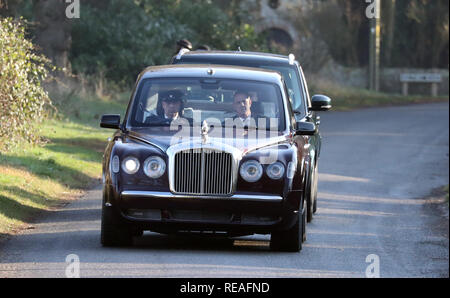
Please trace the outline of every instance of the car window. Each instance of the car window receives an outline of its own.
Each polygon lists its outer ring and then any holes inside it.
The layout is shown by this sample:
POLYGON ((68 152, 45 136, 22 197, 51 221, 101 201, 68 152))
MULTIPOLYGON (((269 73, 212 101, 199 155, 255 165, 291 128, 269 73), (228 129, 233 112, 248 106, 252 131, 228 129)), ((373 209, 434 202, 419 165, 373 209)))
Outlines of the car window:
POLYGON ((213 60, 207 61, 204 59, 196 59, 186 60, 180 59, 182 60, 175 60, 174 63, 177 64, 200 64, 209 62, 210 63, 224 65, 232 65, 248 67, 261 68, 275 71, 280 72, 284 79, 286 83, 288 90, 291 103, 292 110, 299 112, 306 116, 307 104, 303 104, 306 102, 306 97, 303 90, 301 80, 299 76, 298 70, 296 65, 275 65, 252 63, 247 63, 239 60, 213 60))
POLYGON ((300 86, 301 81, 295 68, 295 67, 278 66, 262 65, 261 68, 263 68, 277 71, 281 73, 286 83, 288 90, 292 108, 294 111, 298 111, 303 108, 303 92, 300 86))
POLYGON ((311 107, 311 101, 309 93, 308 87, 303 70, 301 67, 299 67, 302 79, 303 87, 308 109, 311 107))
POLYGON ((284 111, 281 91, 278 85, 269 83, 243 80, 199 78, 164 78, 159 79, 145 79, 139 85, 129 118, 128 123, 133 127, 166 126, 171 124, 173 120, 179 120, 191 126, 196 125, 201 125, 204 120, 215 125, 228 126, 234 126, 238 123, 257 129, 266 129, 283 131, 285 127, 284 111), (251 114, 245 113, 249 110, 251 114))

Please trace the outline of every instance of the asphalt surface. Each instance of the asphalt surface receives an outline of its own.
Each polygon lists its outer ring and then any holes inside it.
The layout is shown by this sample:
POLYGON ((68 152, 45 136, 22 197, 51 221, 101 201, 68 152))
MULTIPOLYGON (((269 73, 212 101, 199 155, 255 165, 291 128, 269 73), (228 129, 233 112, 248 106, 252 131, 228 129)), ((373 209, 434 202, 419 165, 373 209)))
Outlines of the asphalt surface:
POLYGON ((0 245, 0 277, 65 277, 67 267, 66 256, 76 254, 80 261, 80 277, 365 277, 367 266, 378 264, 372 260, 366 264, 367 255, 377 255, 380 277, 449 277, 448 224, 441 214, 424 199, 434 189, 449 183, 449 103, 371 109, 348 112, 331 112, 322 114, 323 149, 319 169, 320 173, 318 212, 312 223, 307 226, 307 240, 301 253, 282 253, 269 251, 269 236, 257 235, 229 240, 161 235, 147 232, 140 238, 135 238, 134 246, 129 248, 102 248, 99 241, 101 196, 100 188, 88 192, 86 196, 38 220, 33 224, 34 228, 12 238, 0 245))

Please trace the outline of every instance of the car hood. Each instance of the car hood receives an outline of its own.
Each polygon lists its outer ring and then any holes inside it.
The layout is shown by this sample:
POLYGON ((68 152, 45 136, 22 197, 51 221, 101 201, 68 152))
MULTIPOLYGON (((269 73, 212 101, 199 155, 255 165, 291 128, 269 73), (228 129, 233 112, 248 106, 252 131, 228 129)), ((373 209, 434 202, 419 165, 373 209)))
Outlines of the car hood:
POLYGON ((183 133, 179 131, 171 131, 169 127, 152 127, 135 129, 128 132, 127 136, 132 139, 140 141, 154 146, 165 152, 171 147, 182 145, 188 145, 193 148, 206 147, 212 144, 218 146, 231 147, 245 153, 266 147, 288 142, 291 138, 290 134, 276 131, 264 131, 236 129, 227 132, 228 136, 222 131, 212 131, 207 134, 202 136, 201 131, 196 132, 195 129, 190 131, 190 133, 183 133))

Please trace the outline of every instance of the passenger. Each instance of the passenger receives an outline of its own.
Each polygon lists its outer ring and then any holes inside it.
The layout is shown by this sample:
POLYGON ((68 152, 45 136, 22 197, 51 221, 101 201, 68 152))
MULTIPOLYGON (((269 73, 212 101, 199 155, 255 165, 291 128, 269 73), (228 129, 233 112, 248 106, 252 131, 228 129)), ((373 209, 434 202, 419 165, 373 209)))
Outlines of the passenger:
POLYGON ((236 123, 236 119, 239 119, 238 123, 242 124, 243 127, 254 127, 258 125, 260 119, 264 119, 267 126, 268 120, 266 116, 255 113, 252 114, 252 105, 253 101, 249 92, 239 90, 235 92, 234 97, 233 104, 233 108, 236 114, 233 119, 236 123))

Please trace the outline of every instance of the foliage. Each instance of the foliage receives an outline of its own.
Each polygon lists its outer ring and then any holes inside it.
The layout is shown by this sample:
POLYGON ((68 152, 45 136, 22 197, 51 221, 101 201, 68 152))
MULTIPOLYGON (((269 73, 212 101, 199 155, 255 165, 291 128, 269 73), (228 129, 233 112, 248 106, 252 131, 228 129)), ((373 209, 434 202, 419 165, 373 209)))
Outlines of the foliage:
MULTIPOLYGON (((383 67, 444 68, 448 68, 449 46, 449 0, 381 0, 381 61, 383 67)), ((367 66, 368 62, 370 22, 366 15, 367 1, 330 0, 322 2, 310 13, 291 20, 303 36, 310 37, 320 44, 320 40, 326 43, 329 53, 333 60, 342 65, 353 67, 367 66)))
POLYGON ((73 23, 71 58, 73 70, 79 74, 96 75, 103 72, 106 78, 127 87, 135 80, 137 74, 145 67, 151 65, 167 64, 175 51, 175 43, 177 39, 188 38, 195 46, 206 44, 213 48, 226 50, 235 49, 239 46, 247 50, 258 49, 258 45, 263 43, 261 38, 255 32, 253 27, 230 16, 216 4, 210 1, 187 0, 181 1, 172 0, 162 1, 137 0, 133 1, 125 0, 112 0, 106 5, 85 5, 81 6, 81 18, 73 23))
MULTIPOLYGON (((396 28, 393 40, 392 59, 392 66, 401 67, 406 65, 409 66, 427 68, 448 68, 449 58, 449 0, 397 0, 395 8, 395 26, 396 28)), ((386 54, 386 48, 382 48, 384 49, 386 54)))
POLYGON ((49 60, 41 55, 35 54, 35 49, 32 43, 25 38, 25 26, 22 21, 14 21, 10 18, 0 19, 0 150, 4 150, 9 146, 23 139, 32 142, 37 142, 39 138, 36 130, 34 124, 43 120, 45 116, 44 109, 46 104, 51 104, 49 97, 41 85, 41 81, 46 78, 48 74, 49 60))
POLYGON ((99 182, 101 178, 101 168, 102 154, 107 143, 107 139, 114 131, 99 128, 100 114, 124 114, 127 104, 101 100, 95 97, 67 95, 64 99, 57 100, 59 115, 58 119, 50 119, 41 124, 41 134, 48 142, 42 146, 34 146, 30 144, 23 144, 0 155, 0 237, 4 234, 11 234, 29 224, 31 219, 39 212, 44 212, 51 209, 80 195, 82 191, 88 189, 99 182))

